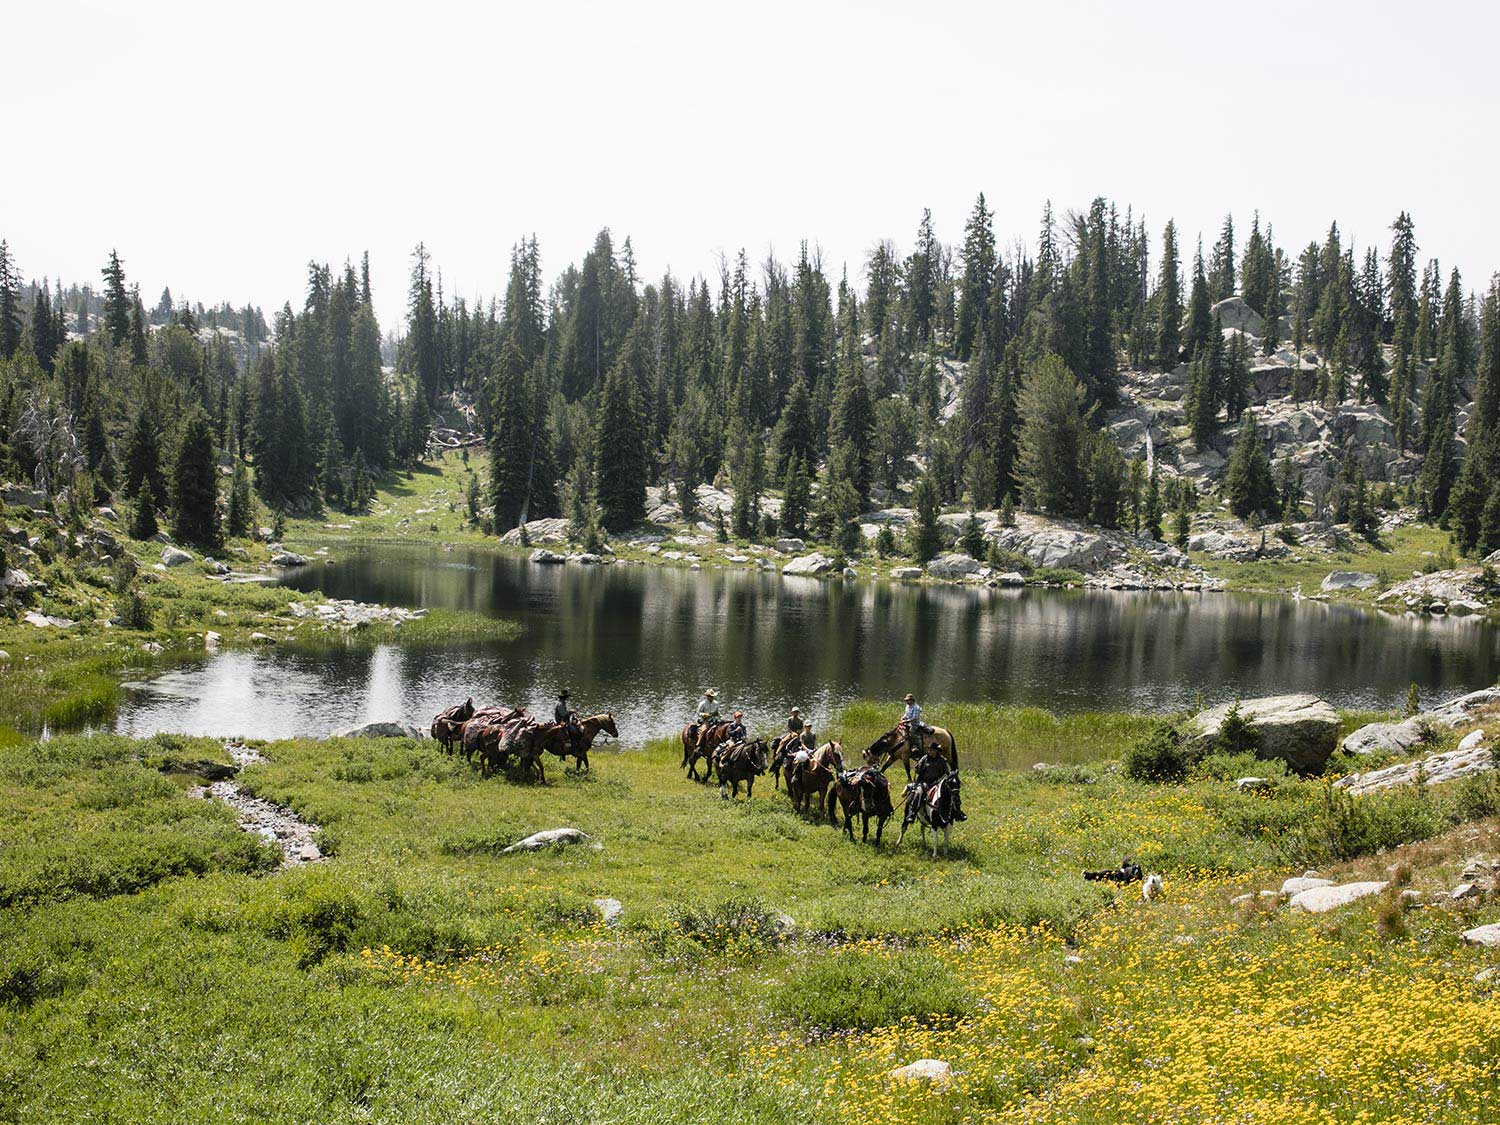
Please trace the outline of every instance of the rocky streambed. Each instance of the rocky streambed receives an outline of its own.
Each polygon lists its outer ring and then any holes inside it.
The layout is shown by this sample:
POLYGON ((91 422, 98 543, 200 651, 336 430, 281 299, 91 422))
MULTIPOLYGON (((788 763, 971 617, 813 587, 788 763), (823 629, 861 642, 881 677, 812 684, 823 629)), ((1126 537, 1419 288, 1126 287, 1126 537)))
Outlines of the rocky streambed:
MULTIPOLYGON (((319 827, 304 821, 288 808, 248 794, 234 780, 222 779, 190 791, 194 797, 220 799, 239 813, 241 827, 246 831, 261 837, 268 843, 277 845, 283 853, 282 869, 320 861, 324 858, 317 842, 319 827)), ((259 751, 240 743, 230 742, 224 745, 237 770, 265 760, 259 751)))

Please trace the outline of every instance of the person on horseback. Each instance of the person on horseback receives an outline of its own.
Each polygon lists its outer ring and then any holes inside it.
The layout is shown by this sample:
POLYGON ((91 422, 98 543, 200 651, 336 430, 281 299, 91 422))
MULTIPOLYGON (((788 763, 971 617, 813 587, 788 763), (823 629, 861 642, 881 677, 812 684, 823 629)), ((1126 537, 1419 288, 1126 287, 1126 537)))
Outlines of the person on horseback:
MULTIPOLYGON (((933 788, 947 779, 953 772, 937 741, 932 739, 927 745, 924 753, 917 763, 915 770, 915 779, 922 787, 922 798, 927 801, 933 788)), ((953 819, 958 822, 967 818, 955 800, 953 808, 953 819)))
POLYGON ((805 724, 798 707, 792 706, 786 725, 787 732, 798 735, 804 730, 805 724))
POLYGON ((735 710, 725 740, 725 744, 740 742, 747 738, 747 731, 743 721, 743 711, 735 710))
POLYGON ((811 727, 807 726, 802 730, 800 738, 791 744, 797 748, 792 760, 793 764, 790 786, 800 785, 802 776, 806 769, 816 748, 815 736, 811 727))
POLYGON ((559 693, 558 701, 554 709, 554 720, 564 728, 567 739, 570 743, 575 743, 577 739, 581 737, 582 731, 578 724, 578 715, 568 702, 570 693, 565 687, 559 693))
POLYGON ((690 725, 692 735, 695 740, 699 733, 706 727, 718 721, 719 713, 717 702, 717 691, 711 687, 705 689, 696 707, 696 721, 690 725))
POLYGON ((914 751, 921 750, 920 744, 923 735, 932 729, 922 721, 922 711, 913 694, 908 692, 903 701, 905 705, 902 717, 898 724, 898 729, 914 751))

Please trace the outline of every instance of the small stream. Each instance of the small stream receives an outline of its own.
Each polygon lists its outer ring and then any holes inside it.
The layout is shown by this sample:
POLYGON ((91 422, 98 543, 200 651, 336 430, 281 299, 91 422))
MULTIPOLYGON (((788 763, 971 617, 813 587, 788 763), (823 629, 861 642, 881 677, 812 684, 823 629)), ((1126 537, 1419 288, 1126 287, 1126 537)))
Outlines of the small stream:
MULTIPOLYGON (((268 843, 277 845, 283 852, 282 869, 320 861, 324 858, 316 840, 320 828, 302 820, 290 809, 245 793, 235 781, 220 780, 191 790, 189 795, 221 800, 239 813, 241 827, 246 831, 261 837, 268 843)), ((236 742, 228 742, 224 747, 238 768, 264 761, 264 757, 256 750, 236 742)))

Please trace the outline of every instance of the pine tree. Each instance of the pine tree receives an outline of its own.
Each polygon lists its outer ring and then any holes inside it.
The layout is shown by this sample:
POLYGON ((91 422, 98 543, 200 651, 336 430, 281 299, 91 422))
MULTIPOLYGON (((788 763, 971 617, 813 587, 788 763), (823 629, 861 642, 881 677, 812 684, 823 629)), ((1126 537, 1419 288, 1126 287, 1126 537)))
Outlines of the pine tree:
POLYGON ((9 360, 19 347, 22 336, 22 318, 20 304, 20 276, 6 241, 0 240, 0 361, 9 360))
POLYGON ((1204 271, 1201 244, 1195 259, 1187 310, 1186 329, 1183 341, 1183 354, 1190 359, 1211 342, 1211 335, 1215 330, 1208 281, 1204 271))
POLYGON ((1234 237, 1232 216, 1226 216, 1218 240, 1213 247, 1207 281, 1211 301, 1218 302, 1231 296, 1236 292, 1235 270, 1234 237))
POLYGON ((1085 407, 1086 391, 1058 356, 1049 354, 1029 373, 1018 403, 1022 421, 1018 452, 1018 474, 1025 497, 1032 507, 1051 514, 1087 518, 1087 462, 1090 410, 1085 407))
POLYGON ((132 520, 130 533, 132 538, 141 541, 152 540, 159 532, 155 509, 156 505, 155 495, 148 477, 136 498, 134 516, 132 520))
POLYGON ((983 531, 983 526, 972 509, 968 515, 963 525, 959 539, 958 544, 962 552, 976 559, 983 559, 986 553, 985 549, 986 543, 983 531))
POLYGON ((216 461, 212 430, 204 414, 197 409, 186 422, 173 469, 172 488, 175 533, 183 540, 204 547, 216 547, 220 540, 216 461))
POLYGON ((1253 415, 1246 411, 1225 474, 1225 493, 1232 512, 1243 519, 1260 514, 1274 514, 1278 509, 1278 497, 1266 449, 1253 415))
POLYGON ((645 495, 649 472, 649 454, 644 442, 647 430, 640 390, 639 365, 642 359, 640 334, 633 330, 604 381, 595 414, 593 457, 593 466, 603 527, 613 533, 641 524, 645 516, 645 495))
POLYGON ((1262 354, 1270 356, 1275 352, 1280 340, 1280 321, 1283 311, 1284 299, 1282 293, 1282 261, 1280 252, 1273 249, 1262 340, 1262 354))
POLYGON ((801 378, 794 378, 774 433, 775 463, 777 475, 784 475, 793 460, 801 459, 807 467, 817 462, 816 433, 811 396, 807 385, 801 378))
POLYGON ((787 537, 801 537, 805 535, 810 499, 810 480, 805 464, 800 457, 793 457, 789 463, 783 481, 783 499, 778 525, 780 533, 787 537))
POLYGON ((492 431, 490 443, 490 500, 494 507, 494 531, 503 534, 518 524, 527 506, 529 487, 533 479, 535 445, 545 427, 543 420, 535 417, 528 392, 526 361, 515 336, 505 339, 488 380, 488 392, 491 403, 492 431))
POLYGON ((1164 539, 1162 527, 1163 504, 1158 469, 1154 463, 1147 481, 1143 509, 1143 530, 1152 538, 1159 541, 1164 539))
POLYGON ((143 402, 137 409, 127 440, 124 491, 127 496, 136 496, 141 492, 143 485, 149 483, 153 498, 167 495, 166 483, 162 465, 160 438, 160 424, 149 406, 143 402))
POLYGON ((1156 303, 1157 329, 1155 352, 1158 365, 1165 370, 1174 367, 1180 360, 1183 311, 1181 292, 1180 265, 1177 247, 1175 223, 1168 221, 1163 234, 1163 249, 1157 290, 1154 299, 1156 303))
POLYGON ((1482 557, 1500 549, 1500 483, 1496 483, 1492 489, 1484 507, 1476 553, 1482 557))
POLYGON ((1089 517, 1093 523, 1106 528, 1116 528, 1120 526, 1126 482, 1126 469, 1123 458, 1114 443, 1106 435, 1096 435, 1093 440, 1094 450, 1090 469, 1091 483, 1091 509, 1089 517))
POLYGON ((919 477, 914 486, 912 496, 914 518, 911 527, 911 553, 919 564, 924 564, 937 555, 941 545, 939 526, 940 505, 938 489, 929 472, 919 477))
POLYGON ((1249 406, 1250 390, 1250 374, 1248 347, 1244 335, 1236 332, 1231 341, 1225 363, 1223 391, 1227 420, 1233 422, 1239 418, 1249 406))
POLYGON ((252 534, 254 522, 253 500, 251 492, 249 473, 242 462, 236 462, 229 498, 226 526, 227 534, 230 538, 246 538, 252 534))
POLYGON ((116 251, 111 250, 109 263, 101 270, 105 285, 103 308, 103 326, 113 344, 118 346, 126 340, 131 328, 132 301, 126 287, 123 264, 116 251))
POLYGON ((965 229, 965 238, 960 254, 963 266, 956 316, 954 351, 959 359, 969 360, 986 326, 994 277, 996 252, 991 216, 982 193, 978 197, 965 229))

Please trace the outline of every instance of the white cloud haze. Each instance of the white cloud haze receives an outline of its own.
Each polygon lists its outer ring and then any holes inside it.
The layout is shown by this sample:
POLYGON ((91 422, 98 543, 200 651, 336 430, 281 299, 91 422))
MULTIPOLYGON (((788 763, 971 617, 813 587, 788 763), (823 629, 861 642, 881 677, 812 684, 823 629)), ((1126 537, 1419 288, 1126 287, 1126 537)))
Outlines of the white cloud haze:
POLYGON ((1500 232, 1489 213, 1496 170, 1494 54, 1500 17, 1491 4, 1263 3, 1253 5, 1053 3, 596 3, 566 0, 529 4, 119 3, 53 0, 1 16, 6 167, 0 178, 0 227, 26 276, 95 283, 112 246, 151 304, 164 284, 195 301, 299 305, 309 258, 339 263, 369 248, 383 328, 396 326, 412 245, 426 241, 451 295, 502 292, 510 245, 534 230, 548 275, 582 256, 601 225, 632 239, 643 275, 713 273, 718 253, 793 256, 802 237, 819 243, 832 273, 847 261, 853 276, 877 237, 908 248, 923 206, 932 208, 941 237, 955 243, 977 192, 987 193, 1002 245, 1034 237, 1045 198, 1063 212, 1102 194, 1146 214, 1156 251, 1163 221, 1176 218, 1188 258, 1197 232, 1210 244, 1226 210, 1244 232, 1256 207, 1292 255, 1336 218, 1357 243, 1387 245, 1389 222, 1401 208, 1413 212, 1423 261, 1435 255, 1479 288, 1500 264, 1500 232))

